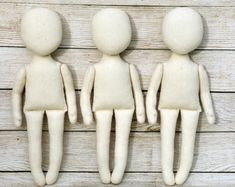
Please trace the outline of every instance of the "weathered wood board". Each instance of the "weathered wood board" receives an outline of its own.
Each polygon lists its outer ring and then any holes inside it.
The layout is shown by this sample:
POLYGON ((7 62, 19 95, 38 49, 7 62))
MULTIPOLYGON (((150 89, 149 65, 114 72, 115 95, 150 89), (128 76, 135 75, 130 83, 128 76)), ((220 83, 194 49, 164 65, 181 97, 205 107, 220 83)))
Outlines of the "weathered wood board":
MULTIPOLYGON (((176 187, 202 186, 206 187, 211 186, 230 187, 234 187, 235 179, 235 173, 191 173, 188 179, 185 184, 176 187)), ((58 182, 50 187, 63 187, 67 186, 86 187, 111 187, 115 185, 104 185, 100 183, 99 177, 98 173, 72 173, 62 172, 59 176, 58 182)), ((126 173, 124 176, 124 181, 120 184, 114 186, 123 187, 133 187, 131 186, 138 187, 166 187, 163 182, 161 173, 126 173)), ((31 174, 28 172, 21 172, 16 174, 11 172, 7 172, 1 173, 0 171, 0 176, 1 186, 9 186, 9 181, 14 181, 15 186, 20 187, 30 186, 31 187, 36 187, 32 180, 31 174)))
MULTIPOLYGON (((235 94, 231 93, 213 93, 212 98, 214 102, 216 114, 216 125, 211 125, 207 123, 206 117, 204 112, 202 112, 199 121, 198 132, 206 132, 210 131, 212 132, 216 131, 231 132, 231 131, 235 132, 235 106, 234 108, 235 102, 235 94)), ((0 130, 26 130, 26 125, 24 120, 22 127, 18 128, 14 126, 12 117, 11 100, 11 90, 0 90, 0 102, 3 105, 0 105, 0 130)), ((65 131, 95 131, 95 125, 87 126, 82 123, 82 119, 80 109, 78 111, 78 123, 74 125, 70 124, 67 118, 66 119, 65 131)), ((150 125, 146 122, 145 124, 139 124, 133 120, 134 121, 132 125, 132 131, 159 131, 160 128, 159 124, 155 125, 150 125)), ((77 101, 78 101, 77 105, 79 106, 79 92, 77 92, 77 101)), ((44 129, 47 129, 47 125, 44 125, 44 129)))
MULTIPOLYGON (((192 52, 192 58, 196 63, 205 65, 210 78, 211 90, 216 113, 216 125, 207 124, 205 113, 201 112, 197 134, 193 165, 190 176, 183 186, 191 187, 200 186, 210 186, 231 187, 235 186, 235 1, 231 0, 116 0, 43 0, 39 1, 31 0, 1 0, 0 5, 0 125, 0 187, 13 186, 25 187, 34 185, 30 171, 28 160, 28 146, 26 126, 24 121, 22 127, 16 128, 13 123, 11 111, 11 94, 15 75, 24 64, 30 63, 31 55, 23 46, 20 36, 20 21, 23 14, 32 7, 48 7, 58 12, 62 18, 64 29, 64 38, 59 50, 52 54, 57 60, 68 65, 72 72, 79 104, 79 97, 84 75, 88 67, 99 61, 101 53, 97 51, 91 39, 90 24, 93 15, 102 8, 111 7, 121 8, 129 14, 133 29, 133 38, 128 50, 123 53, 122 57, 128 62, 136 65, 141 77, 142 88, 145 94, 148 88, 152 73, 156 65, 165 61, 169 58, 170 54, 162 40, 161 33, 161 23, 166 12, 177 6, 187 6, 192 7, 200 13, 203 17, 205 33, 203 41, 198 50, 192 52)), ((66 117, 64 141, 65 151, 59 179, 54 186, 75 186, 90 187, 113 186, 100 184, 96 163, 95 136, 95 125, 85 126, 82 121, 79 109, 78 114, 79 118, 77 125, 71 125, 66 117)), ((117 186, 126 187, 160 187, 165 186, 162 180, 160 162, 160 124, 152 126, 147 123, 139 125, 134 118, 131 130, 127 170, 123 182, 117 186)), ((43 168, 47 171, 49 148, 47 125, 45 120, 43 135, 43 151, 44 155, 43 168)), ((181 138, 180 125, 178 126, 175 149, 175 171, 177 171, 181 138)), ((111 147, 111 165, 113 165, 113 149, 115 138, 115 132, 112 132, 111 147)))
MULTIPOLYGON (((91 24, 92 17, 96 12, 105 7, 106 6, 97 6, 69 4, 47 4, 7 3, 1 3, 0 12, 0 46, 22 46, 22 42, 20 38, 19 26, 22 15, 31 8, 42 6, 50 8, 58 12, 62 16, 64 27, 64 39, 61 46, 68 48, 94 48, 93 42, 91 40, 91 24)), ((121 8, 129 14, 132 23, 133 33, 133 37, 129 48, 148 49, 165 49, 161 36, 161 24, 164 16, 172 7, 163 6, 161 7, 155 7, 147 6, 149 7, 135 6, 117 6, 117 8, 121 8)), ((193 7, 203 16, 205 33, 203 41, 199 48, 206 49, 235 49, 235 24, 234 15, 235 7, 193 7)))
MULTIPOLYGON (((230 92, 235 91, 235 53, 232 51, 211 51, 195 51, 192 56, 193 60, 199 64, 203 64, 206 68, 208 72, 210 78, 211 86, 211 91, 228 91, 230 92)), ((91 49, 62 49, 57 51, 54 55, 57 60, 62 62, 68 64, 73 74, 73 77, 75 81, 75 87, 80 90, 84 79, 83 78, 88 67, 93 64, 99 61, 101 54, 97 50, 91 49)), ((157 64, 165 62, 168 58, 170 54, 169 51, 163 50, 127 50, 123 55, 124 59, 128 62, 136 65, 141 77, 142 87, 145 90, 147 90, 153 72, 157 64)), ((12 88, 15 77, 15 75, 24 64, 30 63, 31 58, 31 54, 24 49, 20 48, 7 48, 3 47, 0 51, 0 63, 3 65, 0 69, 0 88, 12 88)))
MULTIPOLYGON (((196 172, 235 172, 235 133, 197 133, 194 157, 193 165, 191 171, 196 172)), ((92 172, 97 171, 96 158, 96 139, 95 132, 65 132, 64 137, 64 153, 63 162, 61 167, 61 171, 76 172, 92 172)), ((160 153, 160 132, 150 132, 146 133, 142 132, 135 132, 130 134, 129 152, 127 168, 126 169, 127 172, 161 172, 160 153)), ((28 155, 27 150, 28 145, 27 136, 27 132, 23 131, 2 131, 0 134, 0 156, 1 160, 0 167, 2 171, 29 171, 28 155)), ((44 131, 42 140, 43 144, 43 154, 44 158, 43 167, 46 171, 48 164, 48 152, 49 150, 48 133, 44 131)), ((175 149, 175 168, 178 168, 181 137, 181 133, 177 133, 175 149)), ((114 133, 112 133, 111 140, 111 149, 110 157, 112 166, 113 160, 114 133)))
POLYGON ((143 6, 152 6, 150 7, 157 6, 198 6, 213 7, 220 6, 224 7, 229 6, 227 7, 235 6, 235 2, 230 0, 193 0, 191 1, 185 0, 137 0, 95 0, 97 1, 91 0, 43 0, 39 1, 31 0, 3 0, 2 3, 8 2, 15 3, 27 3, 46 4, 58 4, 87 5, 110 5, 114 6, 119 5, 143 6))

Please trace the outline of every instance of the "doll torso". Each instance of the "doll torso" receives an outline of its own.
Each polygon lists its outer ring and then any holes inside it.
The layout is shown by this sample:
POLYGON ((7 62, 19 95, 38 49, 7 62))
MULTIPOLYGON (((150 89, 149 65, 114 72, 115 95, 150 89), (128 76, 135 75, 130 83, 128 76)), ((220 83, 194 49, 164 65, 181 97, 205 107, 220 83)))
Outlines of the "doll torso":
POLYGON ((121 60, 117 62, 107 61, 102 61, 94 65, 95 69, 94 93, 93 107, 93 111, 109 109, 129 109, 134 107, 134 103, 131 83, 130 70, 129 64, 125 62, 120 59, 121 60))
POLYGON ((24 109, 25 111, 34 110, 66 110, 67 106, 65 101, 63 81, 61 74, 61 64, 57 62, 53 61, 47 62, 33 62, 26 66, 26 75, 25 98, 25 104, 24 109))
POLYGON ((159 109, 180 109, 197 110, 201 110, 200 104, 199 101, 199 78, 198 65, 194 63, 191 61, 184 61, 180 62, 178 61, 176 62, 172 61, 163 64, 163 74, 162 78, 160 98, 159 105, 159 109))

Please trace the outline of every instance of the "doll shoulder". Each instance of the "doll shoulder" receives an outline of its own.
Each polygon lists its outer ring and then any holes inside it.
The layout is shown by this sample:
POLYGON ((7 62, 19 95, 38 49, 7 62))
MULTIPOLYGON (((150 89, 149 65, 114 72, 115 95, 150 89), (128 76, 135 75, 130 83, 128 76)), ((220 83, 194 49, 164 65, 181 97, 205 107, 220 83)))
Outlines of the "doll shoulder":
POLYGON ((24 67, 20 67, 22 68, 17 72, 16 77, 16 79, 23 78, 21 77, 26 77, 26 65, 22 66, 24 67))
POLYGON ((198 67, 199 77, 202 79, 208 79, 208 75, 206 70, 204 66, 203 65, 199 65, 198 67))
POLYGON ((162 71, 163 67, 167 64, 165 61, 164 63, 160 63, 156 65, 155 69, 161 69, 162 71))
POLYGON ((162 74, 164 67, 167 63, 159 63, 161 64, 157 64, 156 68, 155 66, 154 74, 159 73, 157 74, 162 74))
POLYGON ((88 67, 86 71, 86 75, 88 75, 93 74, 91 75, 95 74, 96 70, 96 64, 94 65, 92 65, 88 67))
POLYGON ((136 66, 133 64, 126 63, 129 65, 130 71, 136 71, 137 67, 136 69, 136 66))
POLYGON ((61 71, 69 71, 69 69, 67 65, 66 64, 62 64, 58 62, 56 62, 59 67, 60 65, 61 71))
POLYGON ((201 72, 206 71, 205 66, 201 64, 199 64, 198 67, 199 72, 201 72))

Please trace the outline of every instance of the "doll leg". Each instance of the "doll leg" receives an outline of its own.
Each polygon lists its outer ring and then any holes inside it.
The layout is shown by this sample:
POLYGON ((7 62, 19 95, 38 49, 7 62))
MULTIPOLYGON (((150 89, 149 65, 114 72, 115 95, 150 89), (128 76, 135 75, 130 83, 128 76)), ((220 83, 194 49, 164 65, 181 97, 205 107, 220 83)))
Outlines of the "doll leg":
POLYGON ((181 110, 182 128, 182 142, 181 151, 180 166, 176 175, 176 184, 183 184, 184 182, 187 178, 192 165, 194 150, 195 139, 196 131, 198 123, 199 111, 185 110, 181 110))
POLYGON ((174 175, 173 171, 174 151, 174 143, 175 133, 176 123, 179 111, 177 110, 171 110, 165 109, 160 111, 161 115, 161 158, 162 170, 164 182, 168 185, 174 185, 175 183, 174 175))
POLYGON ((63 154, 63 142, 64 122, 64 115, 65 111, 56 111, 50 110, 52 111, 46 111, 47 116, 48 120, 49 138, 49 145, 50 149, 49 156, 49 166, 48 171, 46 177, 46 181, 49 185, 54 183, 57 179, 59 172, 63 154))
POLYGON ((27 127, 29 143, 29 159, 31 168, 31 172, 33 176, 35 183, 41 186, 45 185, 45 177, 42 171, 41 162, 42 164, 42 147, 41 149, 42 129, 43 118, 44 112, 42 111, 26 111, 25 114, 27 123, 27 127))
POLYGON ((115 166, 113 171, 111 179, 112 183, 117 184, 119 184, 121 181, 123 177, 126 166, 128 153, 128 149, 129 137, 130 129, 133 115, 134 109, 130 109, 126 110, 115 110, 116 127, 116 131, 115 150, 115 163, 114 161, 115 166))
POLYGON ((105 110, 101 111, 96 111, 95 114, 97 128, 96 126, 97 147, 97 160, 98 168, 101 180, 104 183, 110 183, 110 178, 109 157, 110 136, 110 134, 113 111, 111 110, 105 110))

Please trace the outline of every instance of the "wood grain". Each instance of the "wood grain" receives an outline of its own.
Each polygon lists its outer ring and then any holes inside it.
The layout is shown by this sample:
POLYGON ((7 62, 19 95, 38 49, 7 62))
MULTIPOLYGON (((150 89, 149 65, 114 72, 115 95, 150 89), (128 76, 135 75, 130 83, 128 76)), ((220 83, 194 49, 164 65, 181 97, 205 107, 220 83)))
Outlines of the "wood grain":
MULTIPOLYGON (((233 187, 235 184, 235 173, 191 173, 188 179, 184 185, 179 185, 176 187, 185 186, 183 187, 195 186, 193 187, 200 186, 212 186, 229 187, 233 187)), ((64 173, 60 173, 57 183, 49 186, 54 187, 64 187, 69 185, 71 187, 110 187, 115 185, 105 185, 100 182, 99 175, 98 173, 64 173)), ((121 184, 114 186, 123 187, 129 187, 133 186, 138 187, 167 187, 162 180, 162 173, 126 173, 123 180, 121 184)), ((18 172, 17 174, 13 173, 6 172, 2 173, 0 171, 0 182, 1 180, 0 187, 13 186, 21 187, 30 186, 32 187, 37 186, 33 182, 31 174, 28 172, 18 172)))
MULTIPOLYGON (((198 172, 235 172, 235 138, 234 133, 197 133, 193 165, 191 171, 198 172)), ((92 172, 97 171, 96 158, 96 137, 95 132, 66 132, 64 135, 64 152, 63 163, 60 171, 92 172)), ((149 132, 149 133, 138 132, 130 134, 130 138, 128 162, 126 170, 128 172, 161 172, 160 159, 160 133, 149 132)), ((24 131, 14 132, 16 131, 0 131, 0 156, 1 160, 0 165, 1 171, 29 171, 27 133, 24 131)), ((48 164, 48 133, 44 131, 42 140, 43 144, 43 152, 44 158, 43 167, 46 171, 48 164)), ((178 157, 180 148, 181 134, 177 133, 176 137, 175 160, 175 168, 177 168, 179 161, 178 157)), ((113 158, 114 134, 111 135, 111 165, 113 165, 113 158)))
MULTIPOLYGON (((133 36, 130 48, 141 49, 165 49, 166 47, 163 43, 161 33, 161 28, 162 20, 168 11, 172 9, 172 7, 153 7, 131 6, 116 6, 117 8, 121 8, 129 14, 132 24, 133 36)), ((62 17, 64 28, 64 39, 61 46, 68 48, 94 48, 91 36, 90 26, 93 15, 101 9, 102 9, 108 6, 78 5, 65 4, 61 5, 55 4, 44 4, 43 7, 47 7, 58 12, 62 17)), ((207 49, 235 49, 235 22, 234 15, 235 7, 195 7, 194 9, 200 13, 203 17, 205 34, 200 48, 207 49)), ((19 24, 24 13, 31 8, 42 6, 42 4, 5 3, 1 3, 0 10, 0 46, 22 46, 22 42, 20 38, 19 24)))
MULTIPOLYGON (((89 5, 110 5, 114 6, 119 5, 143 6, 200 6, 211 7, 220 6, 224 7, 229 6, 227 7, 235 6, 235 2, 230 0, 195 0, 191 1, 185 0, 157 0, 159 1, 153 0, 111 0, 113 1, 107 0, 95 0, 97 1, 91 0, 43 0, 39 1, 33 0, 10 0, 9 2, 13 3, 27 3, 48 4, 68 4, 89 5)), ((4 2, 8 2, 8 1, 9 0, 3 0, 2 3, 4 2)))
MULTIPOLYGON (((228 132, 235 131, 235 94, 231 93, 214 93, 212 94, 215 107, 216 115, 216 125, 211 125, 207 123, 206 117, 203 111, 200 117, 198 128, 198 132, 219 131, 228 132)), ((0 130, 26 130, 25 120, 21 128, 16 128, 13 123, 12 115, 11 102, 11 90, 1 90, 0 93, 0 130)), ((65 131, 95 131, 95 125, 87 126, 82 123, 82 119, 80 111, 79 107, 78 113, 78 122, 75 126, 70 124, 67 118, 65 124, 65 131)), ((146 123, 141 125, 137 123, 134 116, 132 127, 132 131, 159 131, 160 127, 159 123, 156 125, 149 125, 146 121, 146 123)), ((78 104, 77 102, 78 108, 79 106, 79 92, 77 92, 77 98, 78 104)), ((45 124, 43 129, 47 129, 47 125, 45 124)), ((46 124, 46 119, 45 122, 46 124)))
MULTIPOLYGON (((58 12, 62 18, 64 30, 64 38, 60 48, 52 55, 58 60, 68 65, 72 72, 76 89, 80 91, 85 72, 89 66, 99 61, 101 55, 95 48, 91 39, 90 23, 94 14, 101 9, 108 7, 120 8, 126 11, 130 17, 132 23, 133 35, 131 45, 122 55, 126 61, 136 65, 141 77, 142 87, 146 94, 151 77, 156 65, 166 61, 170 54, 162 40, 161 31, 162 20, 168 11, 177 6, 188 6, 193 7, 203 16, 205 34, 200 49, 192 52, 192 59, 196 62, 205 66, 210 76, 211 90, 216 113, 216 125, 208 125, 204 112, 200 115, 192 172, 183 186, 211 186, 230 187, 235 186, 235 76, 235 21, 234 17, 235 7, 235 1, 227 0, 195 0, 191 1, 185 0, 134 0, 95 0, 43 0, 39 1, 31 0, 1 0, 0 5, 0 120, 0 187, 11 186, 34 186, 28 162, 28 144, 25 120, 23 127, 17 128, 13 125, 11 110, 11 90, 16 74, 23 65, 31 62, 31 54, 23 46, 20 36, 20 21, 23 14, 28 10, 35 7, 48 7, 58 12)), ((78 186, 89 187, 114 186, 101 184, 97 173, 95 140, 95 125, 87 126, 83 125, 79 109, 79 119, 77 125, 70 125, 67 118, 65 124, 64 147, 64 157, 60 175, 58 181, 54 186, 78 186)), ((147 123, 139 125, 134 118, 131 130, 127 170, 123 182, 117 186, 127 187, 133 186, 140 187, 161 187, 165 186, 162 180, 160 161, 160 143, 159 124, 152 126, 147 123)), ((47 170, 49 144, 48 140, 47 123, 45 119, 43 137, 43 153, 44 157, 43 168, 47 170)), ((175 171, 178 167, 181 133, 177 132, 175 148, 175 171)), ((113 148, 115 139, 113 131, 111 141, 111 165, 113 165, 113 148)), ((79 91, 77 91, 78 105, 79 107, 79 91)))
MULTIPOLYGON (((213 91, 235 91, 235 53, 232 51, 200 51, 196 51, 192 54, 192 58, 196 63, 203 64, 206 68, 210 77, 211 89, 213 91)), ((76 89, 81 89, 83 82, 83 78, 89 66, 99 61, 102 55, 96 50, 84 49, 59 49, 54 55, 55 58, 60 61, 67 64, 72 72, 75 85, 76 89)), ((166 62, 170 56, 170 52, 165 50, 128 50, 121 56, 128 62, 136 65, 141 77, 142 88, 147 91, 154 69, 158 63, 166 62)), ((20 48, 7 48, 3 47, 0 51, 0 61, 1 65, 0 72, 0 88, 4 89, 7 88, 12 88, 15 78, 16 74, 25 64, 30 63, 31 59, 31 55, 26 49, 20 48)))

